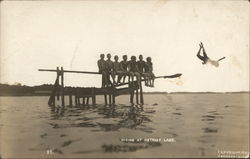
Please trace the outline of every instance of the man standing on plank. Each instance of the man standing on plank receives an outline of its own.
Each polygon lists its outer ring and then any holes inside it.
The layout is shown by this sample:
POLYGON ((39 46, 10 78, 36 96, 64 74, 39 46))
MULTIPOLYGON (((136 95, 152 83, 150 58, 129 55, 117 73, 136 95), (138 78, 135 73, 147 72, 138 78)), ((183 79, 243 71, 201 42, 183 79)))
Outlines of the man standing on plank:
MULTIPOLYGON (((107 54, 106 67, 107 80, 108 86, 109 84, 112 85, 112 83, 110 79, 111 72, 113 71, 113 61, 111 59, 111 54, 107 54)), ((114 78, 113 81, 114 83, 114 78)))
POLYGON ((154 87, 154 82, 155 76, 153 72, 153 66, 151 57, 147 57, 146 60, 147 61, 146 64, 145 71, 147 83, 146 82, 147 86, 152 87, 154 87))
POLYGON ((106 87, 107 83, 107 79, 106 68, 106 61, 104 60, 104 56, 106 55, 102 54, 101 53, 100 58, 97 63, 99 69, 99 73, 103 74, 102 75, 102 86, 103 88, 106 87))

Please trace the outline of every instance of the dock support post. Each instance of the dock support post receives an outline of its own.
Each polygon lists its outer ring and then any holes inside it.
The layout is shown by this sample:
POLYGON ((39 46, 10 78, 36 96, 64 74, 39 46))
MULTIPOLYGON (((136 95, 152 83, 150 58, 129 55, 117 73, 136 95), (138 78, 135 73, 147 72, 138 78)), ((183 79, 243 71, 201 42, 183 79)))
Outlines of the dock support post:
POLYGON ((80 97, 78 95, 77 100, 78 106, 82 105, 81 104, 80 101, 80 97))
POLYGON ((94 94, 93 99, 93 105, 97 104, 96 103, 96 96, 94 94))
POLYGON ((69 105, 72 106, 72 89, 70 87, 69 92, 69 105))
POLYGON ((62 106, 65 106, 64 95, 64 74, 63 67, 61 67, 61 73, 60 71, 61 75, 61 98, 62 106))
POLYGON ((136 104, 140 104, 139 103, 138 90, 139 88, 137 86, 135 91, 136 93, 136 104))
POLYGON ((89 105, 89 97, 87 97, 87 99, 86 104, 89 105))
POLYGON ((95 92, 95 88, 91 88, 91 92, 92 100, 92 105, 95 105, 96 104, 96 100, 95 102, 96 99, 94 98, 96 97, 95 92))
POLYGON ((107 96, 106 91, 104 95, 105 105, 107 105, 107 96))
POLYGON ((129 87, 133 90, 130 91, 130 103, 133 104, 134 102, 133 103, 134 95, 134 90, 133 85, 132 87, 130 83, 129 87))
POLYGON ((139 84, 140 92, 140 102, 143 106, 144 102, 143 94, 142 83, 142 79, 140 79, 140 86, 139 84))
POLYGON ((111 93, 109 89, 109 105, 111 105, 111 93))
POLYGON ((85 97, 83 97, 83 102, 82 103, 84 107, 85 105, 85 97))
POLYGON ((115 87, 113 87, 112 90, 112 104, 115 104, 115 87))
POLYGON ((79 105, 78 104, 77 97, 78 99, 77 95, 78 97, 77 93, 77 89, 76 87, 74 93, 75 91, 75 106, 79 105))
POLYGON ((48 105, 53 106, 55 106, 55 97, 58 91, 59 81, 59 74, 57 74, 56 81, 55 81, 53 89, 48 102, 48 105))
MULTIPOLYGON (((59 86, 59 81, 60 71, 58 66, 57 69, 57 73, 58 83, 57 87, 58 85, 57 89, 60 89, 59 86)), ((60 96, 59 92, 60 94, 59 90, 57 90, 56 92, 57 98, 57 102, 60 98, 60 96)))

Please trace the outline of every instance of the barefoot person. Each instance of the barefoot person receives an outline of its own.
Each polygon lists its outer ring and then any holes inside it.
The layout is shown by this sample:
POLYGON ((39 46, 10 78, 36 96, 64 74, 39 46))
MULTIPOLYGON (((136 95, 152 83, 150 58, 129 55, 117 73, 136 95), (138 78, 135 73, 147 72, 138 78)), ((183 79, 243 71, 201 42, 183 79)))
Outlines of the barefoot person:
POLYGON ((117 80, 118 81, 114 81, 114 84, 119 83, 120 83, 121 78, 124 74, 125 73, 121 63, 117 61, 119 60, 117 59, 119 59, 117 55, 115 57, 114 55, 114 60, 115 60, 113 64, 113 71, 112 76, 114 77, 111 77, 115 80, 115 76, 117 75, 118 76, 117 80))
POLYGON ((146 76, 147 86, 152 87, 154 87, 154 82, 155 76, 153 72, 153 66, 151 57, 147 57, 146 59, 146 63, 145 72, 146 76))
POLYGON ((129 62, 127 60, 127 55, 123 55, 123 60, 120 62, 122 66, 124 73, 124 75, 119 77, 118 75, 118 78, 122 78, 123 76, 123 83, 125 83, 126 76, 129 75, 128 70, 128 66, 129 62))
POLYGON ((130 75, 130 76, 132 80, 133 83, 134 81, 134 77, 135 75, 139 84, 140 82, 140 76, 136 61, 136 56, 131 56, 131 60, 129 61, 128 68, 130 75))
POLYGON ((102 54, 101 53, 100 58, 97 63, 99 69, 99 73, 103 74, 102 75, 102 87, 105 87, 107 85, 107 81, 106 66, 106 61, 104 59, 104 54, 102 54))
POLYGON ((198 58, 203 61, 202 64, 206 64, 209 63, 216 67, 220 66, 219 65, 219 61, 220 61, 222 60, 226 58, 224 57, 223 57, 217 60, 211 60, 207 55, 203 45, 202 42, 199 44, 200 47, 198 52, 197 55, 198 58), (201 56, 201 51, 202 49, 203 56, 201 56))
MULTIPOLYGON (((110 79, 110 76, 113 70, 113 61, 111 59, 111 54, 107 54, 106 67, 107 80, 108 86, 109 84, 112 85, 112 83, 110 79)), ((112 76, 111 76, 112 78, 114 77, 112 76)), ((114 78, 113 81, 114 83, 114 78)))

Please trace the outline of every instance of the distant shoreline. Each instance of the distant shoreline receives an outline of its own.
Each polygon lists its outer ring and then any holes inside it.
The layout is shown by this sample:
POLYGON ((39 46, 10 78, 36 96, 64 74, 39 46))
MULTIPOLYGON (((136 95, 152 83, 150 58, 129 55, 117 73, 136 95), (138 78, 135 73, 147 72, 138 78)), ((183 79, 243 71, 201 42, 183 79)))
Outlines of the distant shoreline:
MULTIPOLYGON (((0 96, 50 96, 51 93, 54 87, 52 84, 47 84, 36 86, 27 86, 19 84, 19 85, 0 84, 0 96)), ((239 93, 248 93, 249 95, 249 91, 230 92, 213 92, 207 91, 209 92, 142 92, 145 94, 226 94, 239 93)), ((66 87, 64 88, 68 88, 70 87, 66 87)))
MULTIPOLYGON (((171 95, 176 94, 176 95, 179 94, 183 94, 181 95, 186 94, 249 94, 250 92, 142 92, 146 95, 150 95, 165 94, 171 95)), ((30 94, 8 94, 0 93, 0 97, 21 97, 36 96, 50 96, 50 93, 46 93, 30 94)), ((96 95, 99 96, 101 95, 96 95)))
POLYGON ((250 93, 249 91, 240 91, 238 92, 144 92, 144 94, 231 94, 246 93, 250 93))

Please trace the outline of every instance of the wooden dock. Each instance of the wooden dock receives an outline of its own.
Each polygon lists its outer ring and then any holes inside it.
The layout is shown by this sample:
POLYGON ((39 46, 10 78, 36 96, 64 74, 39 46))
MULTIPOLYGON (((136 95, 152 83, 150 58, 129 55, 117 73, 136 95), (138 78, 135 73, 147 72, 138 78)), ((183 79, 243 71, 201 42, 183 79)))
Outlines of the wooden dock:
POLYGON ((115 98, 120 95, 129 94, 130 94, 130 103, 134 103, 134 95, 135 97, 136 104, 144 104, 143 92, 142 85, 142 81, 144 80, 140 80, 140 82, 135 81, 133 82, 129 82, 117 85, 113 85, 108 87, 102 88, 97 88, 93 87, 89 88, 81 87, 65 87, 64 84, 64 77, 65 73, 74 73, 93 74, 102 75, 98 72, 76 71, 74 71, 64 70, 62 66, 61 68, 57 67, 58 68, 54 70, 52 69, 39 69, 39 71, 45 71, 54 72, 57 74, 56 78, 52 92, 48 101, 49 106, 55 106, 56 100, 61 101, 61 105, 65 107, 65 97, 69 98, 68 102, 69 101, 68 105, 72 106, 73 105, 79 106, 80 105, 89 105, 89 101, 91 98, 92 105, 96 105, 96 96, 99 95, 103 95, 104 97, 104 101, 105 105, 110 105, 115 104, 115 98), (123 86, 123 89, 118 87, 123 86))

